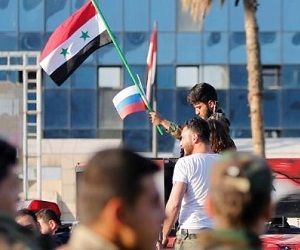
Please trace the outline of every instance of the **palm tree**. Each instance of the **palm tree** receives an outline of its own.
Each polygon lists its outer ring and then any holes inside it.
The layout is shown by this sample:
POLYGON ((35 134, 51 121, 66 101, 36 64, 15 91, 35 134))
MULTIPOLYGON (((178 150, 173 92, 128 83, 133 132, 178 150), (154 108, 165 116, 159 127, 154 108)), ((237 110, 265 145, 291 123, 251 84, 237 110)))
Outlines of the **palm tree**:
MULTIPOLYGON (((248 100, 250 108, 251 125, 252 137, 254 152, 262 156, 265 156, 265 150, 264 129, 262 109, 262 78, 261 69, 260 48, 258 38, 258 28, 256 14, 258 4, 257 0, 242 0, 244 5, 245 23, 247 58, 248 84, 248 100)), ((213 1, 211 0, 182 0, 184 10, 188 10, 195 21, 202 22, 213 1)), ((235 0, 235 5, 239 5, 239 0, 235 0)), ((220 0, 222 6, 226 0, 220 0)))

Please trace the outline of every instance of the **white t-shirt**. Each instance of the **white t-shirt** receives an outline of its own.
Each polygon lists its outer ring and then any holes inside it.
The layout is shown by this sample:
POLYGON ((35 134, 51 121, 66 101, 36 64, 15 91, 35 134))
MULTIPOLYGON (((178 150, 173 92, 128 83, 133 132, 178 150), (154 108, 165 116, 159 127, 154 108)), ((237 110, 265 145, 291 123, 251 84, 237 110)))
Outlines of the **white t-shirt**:
POLYGON ((173 183, 178 182, 182 182, 187 184, 187 188, 182 201, 180 213, 179 218, 179 222, 180 228, 185 229, 193 229, 210 228, 213 226, 212 219, 208 217, 204 209, 204 204, 207 196, 208 188, 209 177, 211 169, 216 160, 218 160, 219 156, 218 154, 196 153, 179 159, 176 164, 174 170, 173 179, 173 183))

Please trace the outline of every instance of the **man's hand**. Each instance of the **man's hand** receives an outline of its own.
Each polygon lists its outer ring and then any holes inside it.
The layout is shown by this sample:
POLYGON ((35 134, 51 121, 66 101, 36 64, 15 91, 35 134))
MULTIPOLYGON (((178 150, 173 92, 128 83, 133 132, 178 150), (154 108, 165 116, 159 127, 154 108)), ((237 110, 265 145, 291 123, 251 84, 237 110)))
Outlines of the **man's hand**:
POLYGON ((160 125, 161 125, 164 119, 159 113, 155 112, 149 112, 149 118, 151 121, 155 126, 160 125))

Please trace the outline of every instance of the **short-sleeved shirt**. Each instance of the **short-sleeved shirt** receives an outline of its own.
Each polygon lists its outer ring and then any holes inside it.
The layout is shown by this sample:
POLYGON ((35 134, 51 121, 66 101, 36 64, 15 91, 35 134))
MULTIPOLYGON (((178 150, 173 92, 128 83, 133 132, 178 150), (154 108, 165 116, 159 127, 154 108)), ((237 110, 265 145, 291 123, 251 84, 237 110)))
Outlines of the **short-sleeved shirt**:
POLYGON ((219 154, 196 153, 179 159, 176 164, 174 170, 173 179, 173 183, 177 182, 181 182, 186 183, 187 187, 186 192, 184 195, 179 216, 179 224, 180 228, 185 229, 195 229, 210 228, 213 226, 212 219, 208 217, 205 211, 204 206, 208 191, 209 176, 213 165, 219 158, 219 154))

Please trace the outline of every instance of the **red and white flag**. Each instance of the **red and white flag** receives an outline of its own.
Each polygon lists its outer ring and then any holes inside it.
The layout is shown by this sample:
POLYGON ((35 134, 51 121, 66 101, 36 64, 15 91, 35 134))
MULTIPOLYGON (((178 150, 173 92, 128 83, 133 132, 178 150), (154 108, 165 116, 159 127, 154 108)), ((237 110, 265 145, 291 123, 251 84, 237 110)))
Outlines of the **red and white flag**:
POLYGON ((112 42, 102 19, 98 14, 92 2, 90 0, 78 10, 56 29, 51 36, 41 54, 40 61, 40 65, 48 75, 52 78, 54 82, 60 85, 75 71, 86 58, 96 50, 101 47, 112 42))
POLYGON ((148 101, 150 102, 151 100, 151 91, 153 83, 154 85, 155 79, 156 68, 157 54, 157 26, 155 22, 154 27, 151 37, 147 59, 147 68, 148 72, 147 77, 146 96, 148 101))

